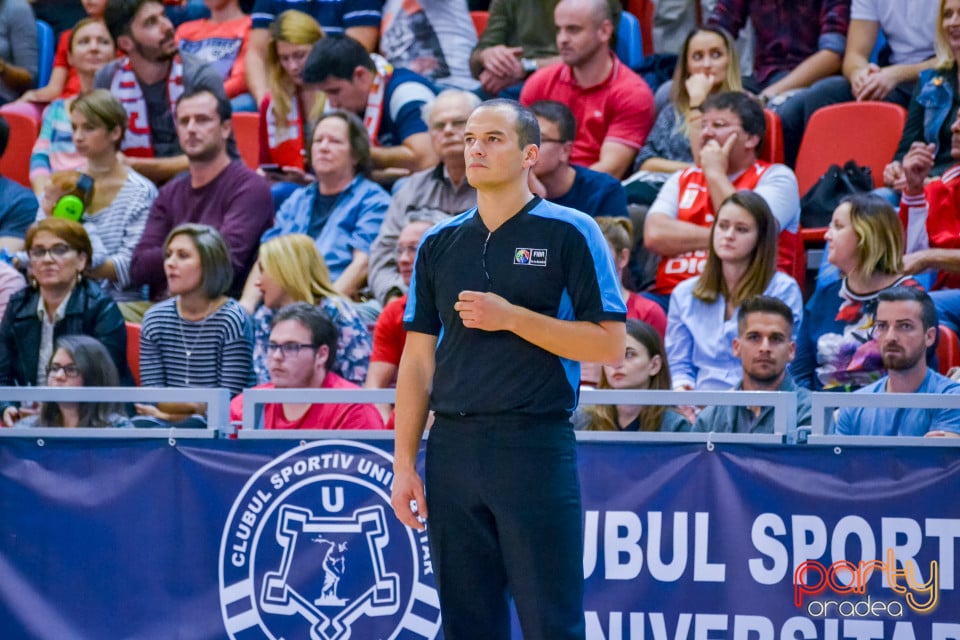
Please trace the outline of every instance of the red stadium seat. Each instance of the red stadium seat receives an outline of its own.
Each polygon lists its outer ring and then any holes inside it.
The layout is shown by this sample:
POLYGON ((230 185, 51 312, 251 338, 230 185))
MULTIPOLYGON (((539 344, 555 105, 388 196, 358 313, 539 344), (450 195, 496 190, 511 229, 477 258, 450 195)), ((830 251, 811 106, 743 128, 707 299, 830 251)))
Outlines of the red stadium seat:
POLYGON ((773 111, 768 109, 764 109, 764 113, 766 122, 766 133, 764 137, 763 144, 759 150, 758 157, 768 162, 775 163, 784 163, 784 143, 782 125, 779 116, 773 111))
POLYGON ((245 165, 252 169, 256 169, 259 165, 260 148, 259 113, 240 112, 233 115, 232 119, 234 135, 238 150, 245 165))
POLYGON ((939 327, 939 341, 937 347, 937 354, 939 362, 939 372, 946 376, 951 368, 960 366, 960 340, 955 332, 947 326, 941 324, 939 327))
POLYGON ((3 111, 2 114, 10 127, 10 135, 5 153, 0 158, 0 175, 17 182, 26 187, 30 188, 29 169, 30 156, 39 132, 39 122, 28 116, 13 111, 3 111))
POLYGON ((469 11, 474 24, 478 39, 483 33, 487 24, 490 12, 477 10, 478 11, 469 11))
POLYGON ((127 338, 127 343, 126 352, 128 364, 131 370, 134 380, 139 387, 140 383, 140 343, 141 325, 136 323, 129 322, 125 322, 127 338))

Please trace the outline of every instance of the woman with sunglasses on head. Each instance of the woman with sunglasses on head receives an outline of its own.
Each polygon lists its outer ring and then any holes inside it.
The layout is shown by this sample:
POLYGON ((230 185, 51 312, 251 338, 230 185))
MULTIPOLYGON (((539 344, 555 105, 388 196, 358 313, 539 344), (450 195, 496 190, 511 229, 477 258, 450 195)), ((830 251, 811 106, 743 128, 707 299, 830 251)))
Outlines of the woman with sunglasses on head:
MULTIPOLYGON (((60 218, 46 218, 28 229, 25 242, 30 268, 30 286, 11 296, 0 327, 0 386, 21 386, 46 385, 47 367, 54 350, 54 342, 62 336, 80 334, 92 336, 103 343, 119 373, 121 384, 133 385, 126 358, 126 327, 116 303, 86 276, 93 247, 84 229, 79 223, 60 218)), ((9 402, 1 405, 4 425, 10 426, 19 416, 19 410, 9 402)))
MULTIPOLYGON (((82 335, 63 336, 57 340, 54 353, 47 368, 47 387, 119 387, 119 375, 106 349, 97 339, 82 335)), ((132 423, 123 412, 120 404, 107 402, 75 402, 53 401, 41 403, 36 413, 25 417, 15 423, 14 427, 133 427, 132 423)))
MULTIPOLYGON (((188 223, 173 228, 165 242, 164 268, 171 297, 148 310, 141 325, 140 384, 145 387, 227 388, 233 397, 252 384, 251 348, 252 332, 246 314, 237 302, 226 295, 233 280, 233 269, 228 248, 219 232, 211 226, 188 223)), ((196 417, 206 409, 197 403, 161 403, 156 406, 137 403, 137 412, 147 420, 136 419, 137 427, 178 423, 182 426, 205 426, 205 419, 196 417)))

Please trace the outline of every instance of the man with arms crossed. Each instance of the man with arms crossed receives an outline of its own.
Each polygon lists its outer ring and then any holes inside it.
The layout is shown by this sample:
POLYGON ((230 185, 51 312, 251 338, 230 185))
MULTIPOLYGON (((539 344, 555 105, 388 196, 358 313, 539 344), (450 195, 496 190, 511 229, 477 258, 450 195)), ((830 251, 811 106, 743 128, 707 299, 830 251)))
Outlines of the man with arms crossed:
POLYGON ((587 215, 539 199, 528 190, 528 172, 538 159, 540 135, 535 116, 515 102, 496 99, 477 107, 465 127, 467 178, 478 191, 478 207, 433 228, 421 240, 404 318, 408 334, 397 385, 395 472, 392 503, 397 516, 407 525, 422 531, 429 513, 431 546, 440 597, 444 634, 448 640, 509 638, 508 585, 527 640, 584 639, 581 514, 574 434, 568 417, 578 401, 579 361, 617 362, 624 355, 625 308, 608 248, 596 224, 587 215), (415 463, 429 408, 436 413, 427 448, 426 479, 428 502, 415 463))

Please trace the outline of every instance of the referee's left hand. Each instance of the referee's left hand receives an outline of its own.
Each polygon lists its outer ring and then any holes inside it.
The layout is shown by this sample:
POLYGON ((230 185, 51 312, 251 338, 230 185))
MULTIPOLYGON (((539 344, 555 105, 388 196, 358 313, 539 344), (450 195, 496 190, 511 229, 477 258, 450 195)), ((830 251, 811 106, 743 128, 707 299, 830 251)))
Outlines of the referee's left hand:
POLYGON ((502 297, 493 293, 464 290, 460 292, 454 308, 459 314, 465 327, 489 331, 511 330, 510 323, 515 307, 502 297))

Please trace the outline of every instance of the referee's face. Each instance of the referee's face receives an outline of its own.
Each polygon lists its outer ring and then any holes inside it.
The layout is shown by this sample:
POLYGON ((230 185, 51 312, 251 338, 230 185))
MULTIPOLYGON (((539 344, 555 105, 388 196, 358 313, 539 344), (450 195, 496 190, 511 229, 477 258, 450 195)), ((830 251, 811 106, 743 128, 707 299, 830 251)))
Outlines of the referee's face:
POLYGON ((466 175, 470 184, 478 189, 495 187, 519 180, 525 180, 524 169, 535 163, 537 147, 533 144, 521 149, 519 142, 516 114, 506 107, 485 107, 481 106, 474 110, 467 122, 464 135, 465 147, 466 175))

